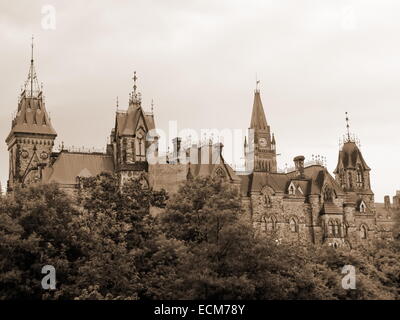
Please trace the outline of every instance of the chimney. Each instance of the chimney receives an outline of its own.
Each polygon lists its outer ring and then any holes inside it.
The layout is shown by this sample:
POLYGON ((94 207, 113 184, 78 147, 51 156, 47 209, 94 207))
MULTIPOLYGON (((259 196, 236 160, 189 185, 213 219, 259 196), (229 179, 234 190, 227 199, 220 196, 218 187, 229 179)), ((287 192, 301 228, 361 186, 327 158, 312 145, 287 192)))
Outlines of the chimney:
POLYGON ((400 191, 397 191, 395 196, 393 196, 393 207, 397 209, 400 209, 400 191))
POLYGON ((391 205, 390 201, 390 197, 387 195, 385 195, 384 198, 384 205, 385 209, 390 209, 391 205))
POLYGON ((178 137, 177 137, 172 140, 173 146, 173 158, 175 163, 179 163, 179 156, 181 148, 181 144, 182 138, 178 137))
POLYGON ((293 160, 295 164, 295 168, 299 176, 302 178, 304 177, 304 163, 305 157, 301 155, 296 157, 293 160))

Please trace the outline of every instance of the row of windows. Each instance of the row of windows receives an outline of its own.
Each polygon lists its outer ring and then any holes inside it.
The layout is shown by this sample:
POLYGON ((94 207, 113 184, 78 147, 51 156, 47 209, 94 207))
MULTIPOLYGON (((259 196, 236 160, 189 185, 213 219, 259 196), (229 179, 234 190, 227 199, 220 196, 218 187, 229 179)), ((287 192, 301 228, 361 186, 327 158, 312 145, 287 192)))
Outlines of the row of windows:
MULTIPOLYGON (((278 228, 278 223, 276 218, 275 217, 271 217, 267 219, 263 219, 261 222, 261 231, 265 232, 272 231, 276 231, 278 228)), ((298 224, 294 218, 291 218, 289 221, 289 228, 291 232, 296 233, 300 230, 299 229, 298 224)))
MULTIPOLYGON (((261 220, 261 231, 266 232, 271 231, 275 231, 278 229, 278 225, 277 221, 275 217, 269 217, 271 218, 261 220)), ((342 237, 342 232, 341 225, 339 221, 332 221, 332 220, 328 222, 328 232, 330 236, 337 237, 342 237)), ((294 218, 289 219, 289 228, 291 232, 296 233, 299 231, 298 224, 294 218)), ((365 225, 361 225, 359 232, 360 239, 367 239, 368 235, 368 229, 365 225)), ((348 236, 348 230, 349 226, 345 223, 343 230, 343 236, 348 236)))
MULTIPOLYGON (((339 221, 332 221, 332 220, 328 222, 328 232, 329 236, 337 237, 341 237, 342 236, 342 232, 341 225, 339 221)), ((368 229, 365 225, 361 225, 359 232, 359 235, 361 239, 367 239, 368 235, 368 229)), ((348 231, 349 227, 347 223, 345 223, 343 229, 343 236, 348 236, 348 231)))

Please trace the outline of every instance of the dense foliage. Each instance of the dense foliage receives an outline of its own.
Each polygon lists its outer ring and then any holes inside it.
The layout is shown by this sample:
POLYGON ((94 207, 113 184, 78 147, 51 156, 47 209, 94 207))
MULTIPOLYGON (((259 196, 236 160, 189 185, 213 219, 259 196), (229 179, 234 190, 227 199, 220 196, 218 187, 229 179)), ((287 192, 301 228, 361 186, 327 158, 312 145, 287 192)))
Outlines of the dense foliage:
POLYGON ((120 186, 115 176, 103 174, 96 177, 82 180, 82 188, 75 194, 66 193, 55 185, 32 186, 15 190, 14 194, 0 198, 0 299, 264 299, 398 299, 400 295, 400 240, 376 243, 351 250, 317 246, 303 247, 297 244, 277 242, 272 238, 257 236, 243 214, 238 193, 232 186, 211 178, 193 179, 183 184, 178 192, 169 199, 165 191, 154 191, 137 179, 120 186), (43 275, 40 271, 44 265, 52 265, 56 268, 57 290, 43 290, 41 286, 43 275), (343 275, 340 271, 344 265, 353 265, 357 271, 356 289, 344 290, 341 285, 343 275), (152 214, 151 207, 158 207, 158 214, 152 214))

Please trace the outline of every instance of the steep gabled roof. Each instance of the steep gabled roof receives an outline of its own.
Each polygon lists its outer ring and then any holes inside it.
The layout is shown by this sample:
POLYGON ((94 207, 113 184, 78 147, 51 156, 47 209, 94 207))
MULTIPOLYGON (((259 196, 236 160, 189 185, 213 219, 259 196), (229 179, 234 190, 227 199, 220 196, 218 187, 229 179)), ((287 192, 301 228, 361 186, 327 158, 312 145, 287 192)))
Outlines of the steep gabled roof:
POLYGON ((141 104, 130 104, 126 112, 120 112, 120 111, 116 113, 116 133, 120 136, 126 135, 131 136, 135 134, 137 129, 138 124, 140 123, 140 119, 144 119, 143 120, 146 132, 155 128, 155 122, 153 114, 148 114, 144 113, 140 105, 141 104))
POLYGON ((242 195, 248 195, 252 192, 260 192, 265 186, 269 186, 276 192, 288 193, 288 188, 291 182, 293 182, 296 188, 296 193, 299 186, 305 196, 312 194, 322 194, 324 185, 327 184, 334 190, 337 195, 344 195, 343 191, 334 179, 324 167, 317 165, 304 168, 304 177, 300 178, 296 172, 284 173, 253 172, 253 174, 240 176, 242 185, 241 190, 242 195))

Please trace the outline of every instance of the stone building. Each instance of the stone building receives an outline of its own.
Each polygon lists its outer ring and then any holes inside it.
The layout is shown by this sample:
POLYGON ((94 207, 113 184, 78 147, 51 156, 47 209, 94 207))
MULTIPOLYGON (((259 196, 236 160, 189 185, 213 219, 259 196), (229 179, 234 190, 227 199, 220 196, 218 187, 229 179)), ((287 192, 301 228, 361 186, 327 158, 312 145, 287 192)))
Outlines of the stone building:
POLYGON ((210 141, 197 145, 183 146, 180 138, 173 139, 174 151, 160 158, 165 161, 154 163, 146 156, 150 153, 158 157, 158 139, 154 114, 142 110, 141 94, 137 91, 136 72, 127 110, 117 110, 114 123, 105 152, 85 152, 81 150, 72 150, 62 147, 58 151, 54 150, 54 141, 57 136, 47 113, 42 90, 39 86, 32 57, 28 79, 20 96, 17 111, 11 125, 11 130, 6 140, 9 153, 9 170, 8 191, 12 191, 15 186, 39 182, 44 183, 56 182, 63 188, 72 192, 80 187, 80 178, 98 175, 102 172, 116 173, 123 180, 132 177, 140 177, 145 184, 157 189, 163 188, 172 193, 177 192, 180 182, 199 176, 217 177, 233 184, 241 194, 244 212, 259 233, 274 234, 277 239, 316 243, 324 243, 334 246, 350 246, 377 238, 390 238, 392 234, 393 218, 400 210, 400 191, 393 198, 393 205, 387 196, 384 204, 375 203, 370 181, 370 170, 354 138, 348 133, 339 153, 337 166, 332 176, 320 160, 305 162, 304 156, 294 157, 294 169, 282 172, 277 169, 276 140, 267 122, 259 89, 255 90, 249 133, 249 141, 245 140, 245 150, 246 166, 253 169, 248 175, 238 175, 223 159, 223 144, 210 141))

